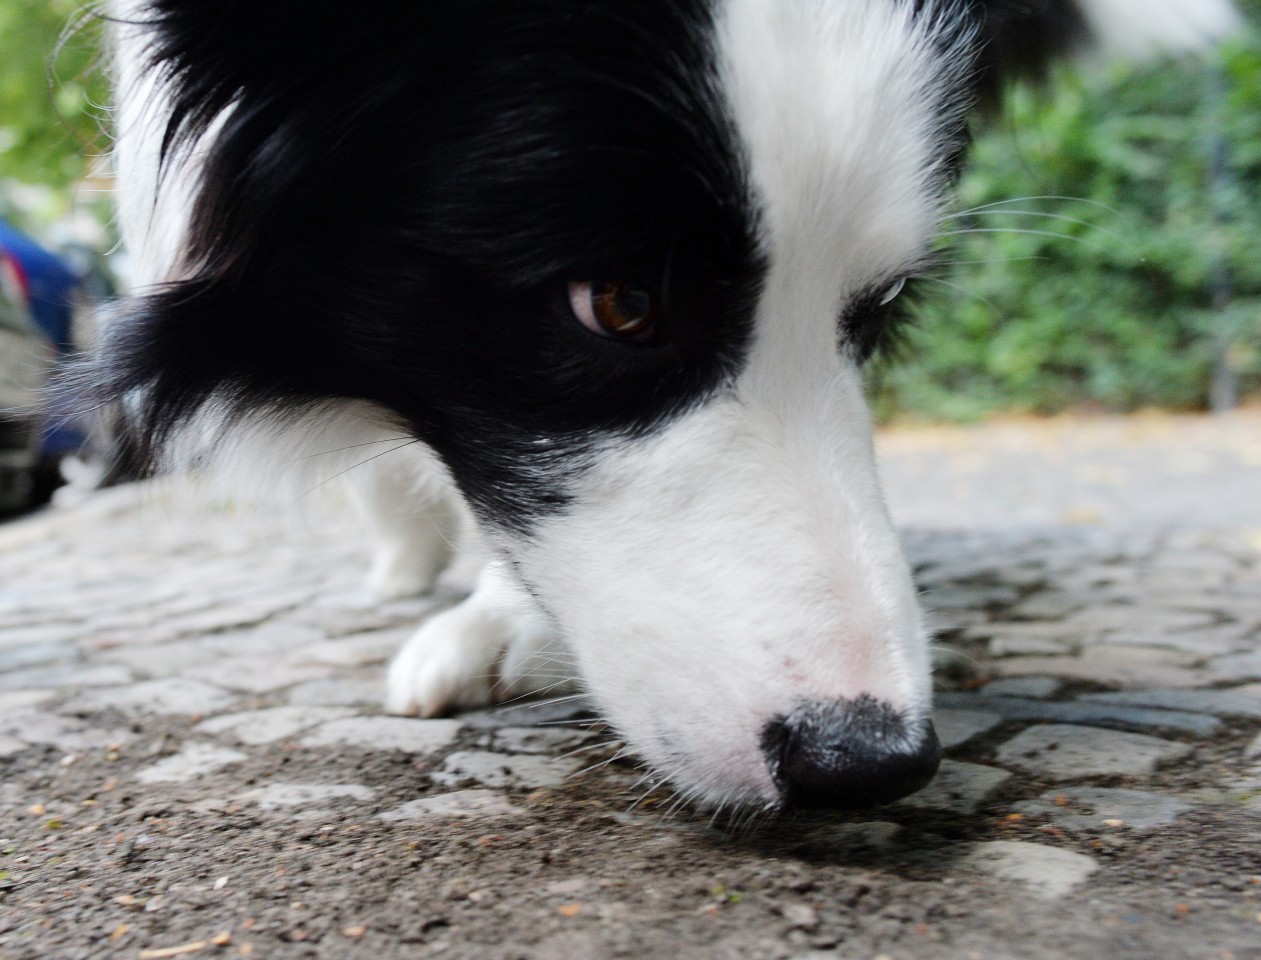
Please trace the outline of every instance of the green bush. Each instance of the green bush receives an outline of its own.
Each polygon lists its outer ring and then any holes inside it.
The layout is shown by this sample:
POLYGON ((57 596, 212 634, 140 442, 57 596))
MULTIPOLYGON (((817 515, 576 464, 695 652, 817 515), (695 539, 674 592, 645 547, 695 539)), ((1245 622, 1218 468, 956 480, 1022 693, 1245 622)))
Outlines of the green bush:
POLYGON ((102 116, 107 98, 105 77, 93 67, 100 33, 98 20, 88 17, 83 0, 1 0, 0 5, 0 177, 61 188, 69 187, 84 174, 89 156, 102 150, 102 116))
POLYGON ((1261 47, 1242 40, 1222 51, 1218 62, 1165 63, 1097 72, 1060 71, 1043 91, 1019 87, 1009 93, 1001 116, 978 138, 959 192, 958 214, 945 228, 960 233, 943 253, 942 269, 928 281, 902 356, 873 369, 876 409, 881 416, 971 419, 1001 408, 1043 413, 1083 407, 1124 410, 1150 405, 1199 409, 1207 404, 1215 354, 1222 347, 1245 392, 1261 386, 1261 47), (1227 163, 1215 179, 1210 158, 1219 142, 1227 149, 1227 163))

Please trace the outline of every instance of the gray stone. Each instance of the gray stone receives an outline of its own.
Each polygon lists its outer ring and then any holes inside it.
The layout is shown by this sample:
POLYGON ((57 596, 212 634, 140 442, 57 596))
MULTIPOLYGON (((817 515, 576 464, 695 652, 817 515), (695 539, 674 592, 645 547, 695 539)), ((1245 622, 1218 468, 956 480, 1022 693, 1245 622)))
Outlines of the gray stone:
POLYGON ((409 821, 438 818, 476 819, 524 815, 526 811, 508 801, 504 796, 491 790, 469 789, 413 800, 378 815, 380 819, 388 822, 409 821))
POLYGON ((0 716, 0 734, 28 744, 52 746, 67 753, 84 751, 126 743, 134 737, 129 731, 104 728, 88 720, 61 716, 36 710, 29 710, 24 712, 15 711, 0 716))
POLYGON ((1261 697, 1246 692, 1247 688, 1242 688, 1245 692, 1234 689, 1206 689, 1202 690, 1170 689, 1142 690, 1090 694, 1083 696, 1083 700, 1154 708, 1173 711, 1191 711, 1226 716, 1241 716, 1261 720, 1261 697))
POLYGON ((1013 776, 1010 772, 992 767, 948 760, 943 760, 936 776, 925 788, 901 801, 905 805, 919 808, 942 809, 965 814, 973 813, 1013 776))
POLYGON ((223 687, 241 692, 264 693, 327 677, 332 672, 330 667, 318 664, 295 664, 289 657, 277 655, 272 656, 260 655, 224 658, 184 671, 186 676, 211 682, 223 687))
MULTIPOLYGON (((1221 721, 1213 715, 1161 709, 1147 709, 1122 703, 1086 701, 1045 701, 1008 697, 986 697, 983 703, 988 710, 1009 719, 1078 724, 1126 729, 1134 728, 1171 729, 1208 737, 1221 727, 1221 721)), ((971 694, 940 694, 937 699, 944 706, 968 705, 977 701, 971 694)))
POLYGON ((1085 635, 1114 632, 1149 633, 1155 637, 1165 634, 1192 630, 1213 625, 1217 618, 1210 612, 1175 610, 1164 610, 1128 605, 1091 605, 1077 612, 1064 621, 1065 626, 1085 635))
POLYGON ((1137 631, 1119 631, 1106 634, 1106 643, 1119 646, 1148 646, 1181 651, 1199 658, 1225 655, 1249 650, 1253 644, 1248 638, 1249 628, 1239 624, 1224 624, 1187 631, 1156 635, 1149 632, 1137 631))
POLYGON ((885 850, 894 846, 904 830, 901 824, 885 821, 869 821, 871 822, 834 824, 823 826, 811 832, 810 836, 813 843, 825 845, 832 848, 848 851, 863 849, 885 850))
POLYGON ((1246 759, 1255 759, 1261 756, 1261 734, 1259 734, 1245 750, 1244 755, 1246 759))
POLYGON ((1036 593, 1022 600, 1008 611, 1008 615, 1025 619, 1039 620, 1048 619, 1059 619, 1067 616, 1082 608, 1088 600, 1083 595, 1055 590, 1044 590, 1036 593))
POLYGON ((995 583, 975 584, 934 587, 926 591, 921 598, 927 609, 963 609, 984 608, 989 606, 1010 604, 1019 599, 1019 591, 1008 585, 995 583))
POLYGON ((247 759, 246 755, 237 751, 204 744, 188 744, 176 754, 165 758, 152 765, 137 772, 136 779, 146 783, 184 783, 204 776, 227 766, 247 759))
POLYGON ((992 729, 1002 722, 1003 718, 1000 714, 990 711, 946 707, 937 709, 934 714, 933 723, 943 748, 949 749, 960 745, 975 737, 992 729))
POLYGON ((238 802, 253 804, 265 811, 271 811, 325 804, 333 800, 348 799, 364 802, 371 800, 375 795, 375 791, 367 786, 356 784, 325 784, 274 783, 243 793, 234 798, 238 802))
POLYGON ((303 746, 316 747, 343 745, 373 750, 401 750, 418 753, 428 753, 450 746, 462 727, 461 721, 445 719, 424 720, 400 717, 352 717, 325 723, 301 741, 303 746))
POLYGON ((1098 869, 1098 864, 1088 856, 1067 850, 1021 841, 991 841, 967 845, 966 854, 960 861, 968 867, 1000 880, 1015 881, 1025 885, 1030 892, 1041 899, 1051 900, 1060 898, 1085 881, 1098 869))
POLYGON ((13 738, 0 734, 0 757, 6 757, 11 756, 24 749, 29 745, 13 738))
POLYGON ((398 630, 385 630, 351 635, 310 645, 301 651, 302 659, 336 666, 360 667, 384 663, 394 655, 405 640, 416 630, 413 626, 398 630))
POLYGON ((986 666, 1001 677, 1017 677, 1029 675, 1056 675, 1066 679, 1076 679, 1124 687, 1198 687, 1212 682, 1213 677, 1208 671, 1181 665, 1178 661, 1185 657, 1179 651, 1109 646, 1087 648, 1080 657, 1023 657, 998 660, 986 666))
POLYGON ((76 648, 70 643, 47 642, 8 647, 0 647, 0 671, 12 670, 42 665, 70 658, 76 653, 76 648))
POLYGON ((288 706, 242 712, 219 716, 204 721, 194 728, 195 732, 227 735, 241 743, 259 745, 284 740, 319 724, 354 716, 354 710, 344 707, 288 706))
POLYGON ((135 713, 152 713, 170 715, 204 715, 214 713, 231 706, 236 700, 236 696, 218 687, 192 679, 173 677, 82 693, 64 708, 75 711, 89 711, 113 708, 135 713))
POLYGON ((1261 648, 1249 652, 1217 657, 1210 662, 1209 669, 1213 679, 1238 680, 1261 680, 1261 648))
POLYGON ((1180 814, 1193 809, 1193 805, 1173 797, 1142 791, 1086 787, 1068 787, 1047 792, 1035 799, 1015 804, 1014 809, 1023 813, 1049 817, 1055 825, 1071 829, 1088 829, 1123 826, 1134 831, 1144 832, 1173 823, 1180 814))
POLYGON ((290 703, 296 705, 340 705, 360 707, 367 706, 378 707, 384 701, 384 690, 383 677, 379 674, 373 679, 350 679, 339 677, 311 681, 299 684, 286 692, 290 703))
POLYGON ((192 667, 219 659, 219 655, 199 639, 189 640, 167 640, 155 643, 131 643, 111 646, 101 650, 99 659, 123 665, 138 673, 152 678, 173 675, 187 670, 192 667))
POLYGON ((56 695, 54 690, 40 689, 30 689, 0 693, 0 714, 27 710, 51 699, 56 695))
POLYGON ((980 697, 999 696, 1008 696, 1038 699, 1045 699, 1055 696, 1063 687, 1063 680, 1051 677, 1026 676, 994 680, 988 683, 978 691, 980 697))
POLYGON ((1032 727, 1006 743, 997 751, 997 758, 1001 763, 1053 779, 1070 779, 1098 775, 1146 776, 1152 773, 1160 762, 1181 758, 1190 753, 1190 746, 1149 736, 1088 727, 1053 724, 1032 727))
POLYGON ((0 651, 5 652, 30 647, 59 646, 73 642, 85 633, 85 629, 82 625, 62 623, 33 623, 19 627, 0 628, 0 651))
POLYGON ((87 664, 68 664, 62 666, 33 668, 0 673, 0 691, 8 691, 35 688, 53 688, 106 686, 129 683, 133 679, 130 672, 120 666, 87 664))
POLYGON ((431 775, 436 782, 454 785, 466 779, 472 779, 486 786, 494 788, 516 787, 537 788, 561 786, 581 766, 581 761, 534 755, 515 756, 481 751, 459 751, 447 757, 441 770, 431 775))
POLYGON ((546 727, 507 727, 494 730, 490 737, 490 749, 502 752, 518 754, 556 754, 574 750, 593 738, 591 734, 581 730, 546 727))

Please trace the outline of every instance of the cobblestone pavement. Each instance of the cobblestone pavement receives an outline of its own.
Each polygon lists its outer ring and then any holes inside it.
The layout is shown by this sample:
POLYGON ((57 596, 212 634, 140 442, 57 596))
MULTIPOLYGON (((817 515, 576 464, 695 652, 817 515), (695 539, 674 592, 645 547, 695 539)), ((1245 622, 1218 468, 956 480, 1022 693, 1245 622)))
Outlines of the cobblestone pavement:
POLYGON ((782 823, 715 824, 638 785, 637 771, 576 704, 519 705, 442 720, 393 719, 380 713, 382 664, 422 616, 456 600, 470 569, 456 569, 435 598, 372 606, 359 593, 367 545, 343 508, 270 514, 158 488, 109 490, 79 505, 0 526, 0 957, 613 957, 886 958, 1129 957, 1261 958, 1261 414, 1215 419, 1153 417, 889 432, 882 440, 884 473, 942 644, 937 722, 948 756, 935 783, 901 804, 863 815, 804 815, 782 823))

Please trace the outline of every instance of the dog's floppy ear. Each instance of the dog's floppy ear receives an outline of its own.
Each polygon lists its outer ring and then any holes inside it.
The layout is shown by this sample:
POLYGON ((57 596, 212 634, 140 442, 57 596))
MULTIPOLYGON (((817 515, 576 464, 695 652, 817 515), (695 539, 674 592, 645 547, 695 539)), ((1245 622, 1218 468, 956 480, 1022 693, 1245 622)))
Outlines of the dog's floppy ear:
POLYGON ((985 89, 991 93, 1002 81, 1019 76, 1039 76, 1053 59, 1093 48, 1129 57, 1140 57, 1160 53, 1180 54, 1202 50, 1241 28, 1243 21, 1231 0, 973 0, 981 27, 983 44, 979 63, 985 89))

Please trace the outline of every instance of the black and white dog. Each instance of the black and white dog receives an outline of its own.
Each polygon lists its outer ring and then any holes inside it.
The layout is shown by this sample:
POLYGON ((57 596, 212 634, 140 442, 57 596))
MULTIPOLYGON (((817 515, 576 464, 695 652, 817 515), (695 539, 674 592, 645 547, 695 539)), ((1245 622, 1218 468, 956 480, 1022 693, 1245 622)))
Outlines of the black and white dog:
POLYGON ((121 219, 143 286, 117 310, 98 369, 109 396, 123 399, 150 454, 238 428, 257 440, 315 453, 409 437, 421 441, 352 471, 381 546, 372 580, 382 597, 425 591, 444 567, 466 506, 496 554, 467 601, 425 623, 391 665, 387 708, 426 716, 552 687, 564 662, 638 754, 690 798, 726 806, 859 806, 907 795, 933 776, 940 752, 930 719, 930 649, 908 568, 881 496, 859 370, 893 324, 899 291, 924 263, 967 142, 966 120, 980 90, 1009 68, 1026 69, 1094 33, 1123 46, 1195 46, 1231 28, 1229 0, 426 0, 401 5, 277 0, 114 0, 121 219))

